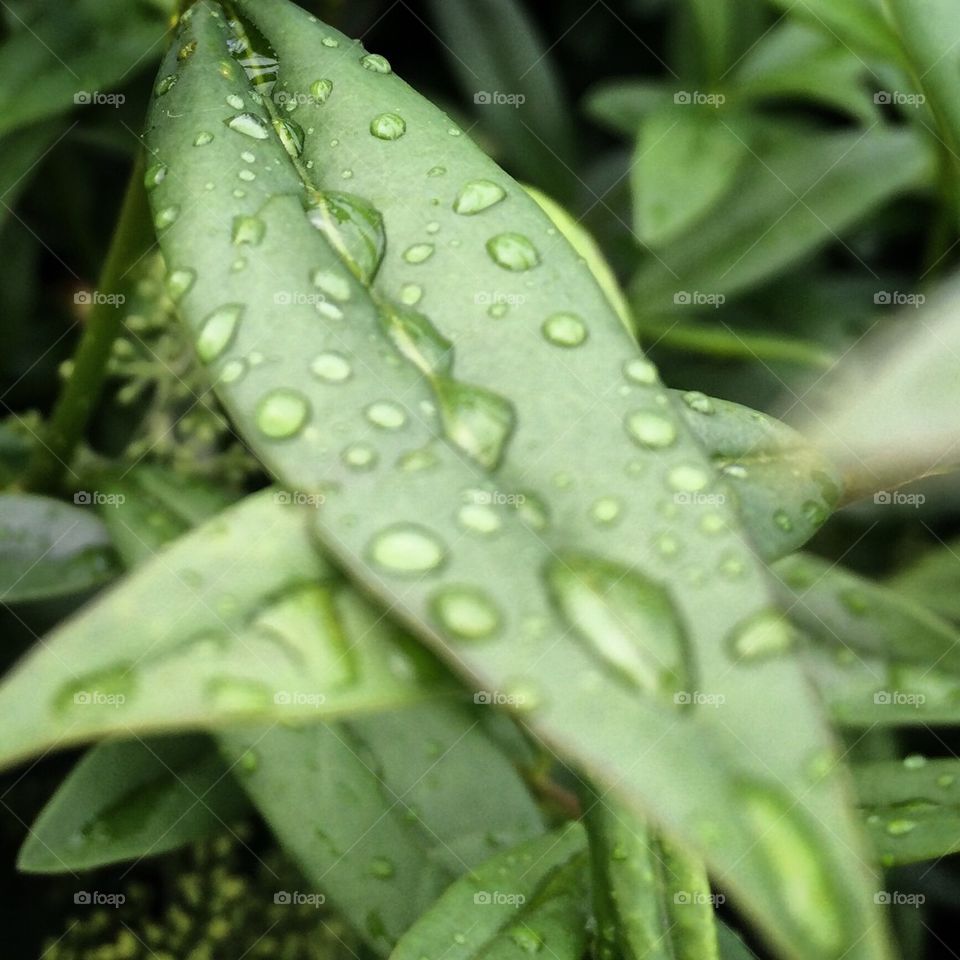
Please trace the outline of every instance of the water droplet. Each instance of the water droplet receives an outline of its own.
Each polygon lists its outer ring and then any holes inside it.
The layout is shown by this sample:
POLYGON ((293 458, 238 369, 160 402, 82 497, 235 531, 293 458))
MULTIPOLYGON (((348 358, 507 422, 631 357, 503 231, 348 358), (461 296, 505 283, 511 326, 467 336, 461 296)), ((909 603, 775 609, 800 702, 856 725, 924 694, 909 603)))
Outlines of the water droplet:
MULTIPOLYGON (((238 178, 245 182, 253 182, 256 178, 256 174, 253 170, 242 169, 237 174, 238 178)), ((235 191, 235 196, 239 193, 241 197, 246 195, 243 191, 235 191)))
POLYGON ((265 684, 255 680, 223 677, 211 680, 207 685, 207 693, 218 710, 234 713, 259 713, 269 710, 273 703, 273 694, 265 684))
POLYGON ((371 134, 378 139, 386 141, 394 141, 400 139, 406 132, 407 126, 405 120, 397 114, 391 113, 385 113, 377 116, 371 121, 369 129, 371 134))
POLYGON ((522 925, 513 928, 509 931, 509 935, 514 944, 523 951, 529 953, 537 953, 542 950, 544 943, 542 935, 526 925, 522 925))
POLYGON ((121 707, 132 698, 136 688, 136 677, 133 663, 121 663, 110 667, 85 674, 70 681, 59 688, 53 700, 53 705, 59 712, 67 712, 75 710, 89 711, 102 708, 113 711, 121 707))
POLYGON ((427 176, 435 178, 442 176, 446 174, 447 172, 446 168, 442 166, 435 166, 428 170, 427 176))
POLYGON ((492 181, 480 179, 467 182, 460 191, 453 204, 453 208, 456 213, 463 215, 474 215, 488 209, 504 199, 507 192, 500 186, 492 181))
POLYGON ((399 353, 427 375, 450 373, 453 361, 453 345, 436 329, 427 316, 412 310, 402 310, 387 304, 381 312, 381 320, 385 331, 399 353))
POLYGON ((279 388, 267 394, 260 402, 256 411, 256 423, 261 432, 273 439, 284 439, 296 435, 302 428, 309 416, 310 410, 309 403, 305 396, 297 391, 285 388, 279 388))
POLYGON ((376 73, 385 74, 391 74, 392 68, 388 60, 383 56, 376 54, 367 54, 361 58, 360 62, 363 68, 376 73))
POLYGON ((241 110, 244 108, 244 101, 238 94, 229 94, 225 99, 227 104, 234 109, 241 110))
POLYGON ((171 299, 176 303, 180 301, 192 287, 196 279, 196 273, 192 269, 186 268, 178 268, 170 272, 166 281, 166 290, 171 299))
POLYGON ((547 319, 543 324, 542 331, 546 339, 554 345, 566 348, 576 347, 584 343, 589 335, 587 329, 581 318, 571 313, 557 313, 547 319))
POLYGON ((661 414, 648 411, 637 411, 627 415, 625 422, 626 429, 631 438, 642 447, 653 449, 661 449, 669 447, 674 444, 677 438, 677 430, 675 424, 669 419, 661 414))
POLYGON ((325 46, 329 48, 338 48, 340 44, 339 39, 332 37, 328 36, 323 38, 321 42, 325 46))
POLYGON ((955 776, 950 774, 943 774, 938 776, 936 782, 939 788, 946 789, 952 786, 955 782, 955 776))
POLYGON ((417 472, 435 467, 438 463, 438 459, 432 450, 428 446, 423 448, 407 452, 400 457, 397 462, 399 467, 405 472, 410 473, 417 472))
POLYGON ((403 304, 409 306, 414 306, 419 303, 423 296, 423 288, 417 284, 407 284, 402 287, 400 295, 400 299, 403 304))
POLYGON ((707 513, 701 519, 699 524, 701 531, 707 534, 714 535, 727 531, 728 527, 727 519, 722 514, 716 513, 707 513))
POLYGON ((158 97, 162 96, 170 92, 179 81, 179 77, 176 75, 168 75, 158 81, 155 87, 155 95, 158 97))
POLYGON ((270 135, 270 129, 266 121, 256 115, 249 113, 243 113, 236 115, 225 122, 229 128, 243 135, 259 140, 267 140, 270 135))
POLYGON ((444 547, 438 538, 425 528, 412 524, 398 524, 389 527, 376 535, 369 548, 370 557, 375 564, 391 573, 400 574, 422 574, 437 570, 444 563, 446 555, 444 547))
POLYGON ((342 453, 342 460, 349 468, 360 471, 372 470, 378 462, 377 452, 370 446, 362 444, 348 446, 342 453))
POLYGON ((190 58, 195 51, 197 46, 197 41, 194 40, 189 42, 180 48, 177 55, 178 61, 184 61, 190 58))
POLYGON ((297 123, 290 119, 276 118, 271 121, 277 135, 288 154, 294 159, 298 159, 303 153, 305 138, 304 130, 297 123))
POLYGON ((642 358, 636 358, 627 362, 623 368, 625 377, 629 380, 637 384, 647 386, 658 384, 658 376, 656 367, 650 362, 642 358))
POLYGON ((688 662, 687 644, 678 615, 666 589, 634 571, 590 556, 567 554, 552 562, 548 570, 548 584, 556 604, 582 638, 601 659, 632 684, 646 693, 665 695, 687 688, 688 662))
POLYGON ((773 518, 775 525, 782 531, 786 533, 792 532, 794 528, 792 520, 786 511, 780 509, 774 512, 773 518))
POLYGON ((242 305, 230 304, 219 308, 212 313, 204 320, 197 339, 196 348, 201 361, 205 363, 210 363, 217 359, 226 349, 232 340, 244 309, 242 305))
POLYGON ((419 264, 424 262, 432 257, 435 251, 434 245, 427 243, 413 245, 406 250, 403 255, 403 259, 410 264, 419 264))
POLYGON ((487 536, 497 532, 501 527, 501 520, 498 512, 488 505, 481 503, 467 503, 460 508, 457 515, 458 522, 463 528, 471 532, 487 536))
POLYGON ((458 638, 466 640, 481 640, 489 638, 497 632, 501 625, 500 613, 486 594, 474 587, 462 586, 449 586, 439 590, 430 598, 430 610, 436 622, 447 632, 458 638))
POLYGON ((160 210, 155 216, 154 221, 155 227, 159 230, 165 229, 172 225, 177 219, 180 212, 180 207, 176 205, 171 205, 160 210))
POLYGON ((730 651, 736 660, 757 661, 782 655, 793 649, 795 642, 795 633, 784 616, 778 610, 767 610, 753 616, 734 627, 728 639, 730 651))
POLYGON ((344 260, 358 279, 368 285, 373 281, 382 260, 386 244, 382 217, 376 209, 360 197, 342 193, 313 194, 306 214, 310 223, 323 234, 344 260))
POLYGON ((917 822, 907 819, 900 818, 889 821, 886 825, 886 832, 892 836, 903 836, 913 831, 917 827, 917 822))
POLYGON ((728 553, 722 557, 718 567, 723 576, 733 579, 742 577, 746 570, 746 566, 742 558, 734 553, 728 553))
POLYGON ((705 488, 710 483, 710 478, 706 471, 698 467, 692 466, 682 466, 672 469, 668 476, 668 482, 672 489, 681 492, 697 492, 705 488))
POLYGON ((870 609, 869 599, 863 591, 855 589, 845 589, 840 592, 839 598, 848 612, 857 617, 861 617, 867 614, 870 609))
POLYGON ((392 861, 384 857, 377 857, 370 863, 370 873, 375 877, 379 879, 391 879, 395 874, 395 867, 392 861))
POLYGON ((496 264, 506 269, 517 272, 533 269, 540 264, 539 253, 530 240, 521 234, 513 233, 503 233, 492 238, 486 243, 486 248, 490 256, 496 264))
POLYGON ((550 514, 546 503, 537 495, 531 492, 519 494, 516 500, 516 508, 518 515, 523 522, 532 529, 538 531, 543 531, 549 526, 550 514))
POLYGON ((238 359, 228 361, 223 367, 219 376, 219 382, 226 384, 233 383, 239 381, 246 372, 246 364, 243 360, 238 359))
POLYGON ((316 287, 339 302, 347 302, 351 295, 351 286, 347 278, 330 270, 320 269, 312 274, 312 283, 316 287))
POLYGON ((689 408, 699 413, 706 415, 711 415, 715 413, 715 406, 712 400, 703 393, 695 391, 691 391, 683 394, 683 401, 689 408))
POLYGON ((212 142, 214 138, 212 134, 206 131, 200 131, 195 138, 193 142, 194 146, 199 147, 207 145, 212 142))
POLYGON ((512 405, 502 397, 482 388, 464 384, 444 376, 437 376, 433 382, 445 431, 450 440, 484 468, 494 470, 500 463, 515 424, 515 415, 512 405))
POLYGON ((903 759, 903 766, 907 769, 915 770, 924 768, 927 763, 927 758, 921 754, 912 754, 903 759))
POLYGON ((342 383, 349 379, 352 374, 352 367, 346 357, 336 352, 325 352, 318 355, 311 363, 311 371, 318 378, 329 383, 342 383))
POLYGON ((266 230, 266 223, 258 217, 241 215, 234 217, 232 224, 232 241, 234 245, 240 245, 247 244, 255 246, 259 245, 264 238, 266 230))
POLYGON ((326 103, 333 91, 334 84, 332 80, 324 78, 314 81, 310 88, 311 95, 318 104, 322 104, 326 103))
POLYGON ((821 526, 828 519, 828 512, 824 505, 812 500, 808 500, 803 503, 801 510, 807 522, 811 525, 817 527, 821 526))
POLYGON ((168 172, 168 168, 166 164, 158 162, 149 166, 146 171, 144 177, 144 186, 148 191, 153 189, 164 181, 168 172))
POLYGON ((490 306, 487 312, 490 317, 496 319, 501 319, 507 315, 509 308, 506 303, 501 302, 499 303, 495 303, 490 306))
POLYGON ((407 422, 407 415, 401 406, 389 401, 379 401, 368 406, 365 412, 367 420, 372 424, 382 429, 393 430, 401 428, 407 422))
POLYGON ((614 524, 619 518, 622 511, 622 502, 618 499, 614 497, 604 497, 597 500, 591 508, 590 513, 593 520, 597 523, 604 526, 614 524))

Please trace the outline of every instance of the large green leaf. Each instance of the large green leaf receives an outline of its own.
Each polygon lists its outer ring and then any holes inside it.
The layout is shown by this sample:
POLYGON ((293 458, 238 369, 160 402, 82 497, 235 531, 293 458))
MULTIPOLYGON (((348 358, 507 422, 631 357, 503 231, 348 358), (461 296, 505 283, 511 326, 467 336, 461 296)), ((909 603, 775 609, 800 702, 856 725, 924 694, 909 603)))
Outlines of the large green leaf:
POLYGON ((548 742, 697 849, 787 955, 884 955, 857 849, 842 776, 809 785, 809 758, 831 747, 816 704, 791 658, 772 654, 790 641, 729 504, 679 504, 674 494, 725 489, 579 258, 531 200, 439 113, 390 74, 388 64, 286 3, 240 4, 282 63, 274 96, 303 104, 295 127, 225 59, 227 38, 215 7, 199 3, 165 64, 146 139, 157 160, 152 200, 186 321, 239 428, 265 463, 293 489, 326 494, 315 525, 324 544, 346 568, 475 684, 501 693, 548 742), (723 721, 712 709, 669 710, 675 695, 700 689, 725 694, 723 721), (774 835, 807 854, 798 884, 778 856, 774 835), (712 574, 730 554, 743 561, 736 577, 712 574), (329 196, 347 185, 362 201, 329 196), (399 363, 390 339, 411 363, 399 363))
POLYGON ((893 198, 930 180, 933 170, 933 154, 912 131, 874 127, 868 131, 817 133, 781 127, 767 129, 729 198, 717 206, 706 221, 677 239, 637 272, 630 287, 631 300, 638 314, 655 313, 696 302, 694 294, 729 296, 769 278, 831 242, 836 242, 844 231, 893 198))
POLYGON ((935 613, 955 623, 960 622, 960 541, 951 540, 925 553, 897 573, 887 584, 895 591, 935 613))
POLYGON ((58 873, 88 870, 105 864, 157 855, 230 828, 234 819, 247 811, 249 805, 211 743, 200 735, 102 743, 90 751, 65 780, 32 826, 18 860, 18 869, 33 873, 58 873))
MULTIPOLYGON (((89 507, 71 505, 49 498, 24 494, 1 494, 0 499, 0 603, 14 603, 75 594, 102 584, 116 575, 118 568, 107 531, 89 507)), ((82 504, 92 501, 93 493, 79 494, 82 504)))
POLYGON ((960 762, 953 759, 929 760, 919 755, 911 755, 901 762, 877 762, 854 767, 855 779, 871 838, 885 866, 935 859, 960 851, 960 762))
POLYGON ((390 960, 420 960, 424 957, 441 956, 448 960, 506 960, 540 952, 560 960, 579 960, 586 946, 587 896, 586 881, 587 871, 583 830, 573 823, 558 833, 538 838, 497 855, 454 884, 400 941, 390 960))
POLYGON ((667 106, 672 100, 674 92, 669 85, 660 82, 631 79, 603 82, 590 91, 584 103, 587 114, 598 123, 631 138, 635 137, 643 120, 656 110, 667 106))
POLYGON ((424 705, 350 724, 240 729, 219 734, 220 744, 242 773, 242 783, 284 847, 295 857, 312 888, 329 892, 330 899, 378 952, 386 952, 456 877, 479 864, 498 849, 534 837, 544 829, 538 811, 509 762, 466 709, 424 705))
POLYGON ((60 626, 6 678, 0 689, 0 712, 5 717, 0 738, 0 763, 6 765, 31 754, 108 735, 197 728, 210 729, 243 720, 284 720, 338 716, 358 711, 382 709, 422 698, 426 692, 417 682, 416 649, 405 650, 397 631, 363 599, 341 587, 315 551, 306 529, 308 509, 278 502, 284 495, 270 490, 249 499, 159 553, 97 602, 60 626))

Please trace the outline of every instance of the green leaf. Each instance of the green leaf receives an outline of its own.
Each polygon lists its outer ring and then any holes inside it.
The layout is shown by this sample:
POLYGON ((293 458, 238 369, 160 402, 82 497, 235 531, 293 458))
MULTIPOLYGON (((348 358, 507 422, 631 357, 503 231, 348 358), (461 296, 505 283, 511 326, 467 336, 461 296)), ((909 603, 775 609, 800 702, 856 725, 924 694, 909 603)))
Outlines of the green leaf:
POLYGON ((881 0, 772 0, 773 3, 797 19, 828 34, 856 52, 870 58, 878 58, 895 63, 900 59, 897 37, 888 20, 881 0))
POLYGON ((0 44, 0 61, 4 64, 0 100, 0 136, 39 120, 65 112, 79 105, 84 109, 114 109, 119 104, 109 92, 150 63, 160 53, 165 24, 160 12, 142 4, 131 4, 123 0, 80 0, 69 5, 45 6, 40 16, 25 29, 17 31, 0 44))
POLYGON ((22 494, 1 494, 0 499, 0 529, 4 535, 0 539, 0 602, 13 603, 72 595, 98 586, 117 575, 117 566, 108 535, 103 525, 90 510, 45 497, 22 494))
POLYGON ((504 162, 520 176, 558 196, 567 197, 576 185, 572 169, 574 140, 565 96, 553 62, 551 48, 547 48, 523 5, 515 0, 432 0, 429 4, 460 87, 474 107, 481 126, 490 131, 504 153, 504 162))
POLYGON ((735 117, 722 114, 718 108, 702 108, 686 102, 654 111, 641 122, 631 168, 635 230, 640 240, 653 247, 662 247, 702 219, 731 189, 742 163, 749 154, 749 133, 735 117))
POLYGON ((678 504, 674 493, 726 490, 577 254, 530 199, 441 115, 356 44, 288 4, 240 4, 282 64, 273 97, 331 91, 316 104, 324 134, 296 133, 234 66, 221 69, 227 39, 220 21, 198 5, 162 69, 166 82, 148 123, 147 144, 169 172, 150 193, 172 271, 194 271, 179 311, 207 357, 220 396, 256 453, 291 489, 325 494, 315 527, 330 555, 474 684, 505 695, 532 729, 604 786, 616 784, 625 801, 694 848, 788 955, 885 955, 857 850, 856 826, 840 777, 811 789, 806 774, 810 756, 830 747, 817 702, 790 657, 757 655, 790 642, 730 504, 678 504), (623 586, 594 619, 588 579, 572 632, 550 589, 571 554, 581 569, 619 570, 623 586), (622 682, 593 626, 620 617, 637 600, 627 619, 649 624, 649 640, 634 650, 654 688, 622 682), (689 693, 701 689, 727 696, 722 720, 709 709, 673 710, 671 686, 657 687, 656 651, 687 637, 692 657, 677 666, 689 693), (771 821, 808 855, 798 887, 771 843, 755 842, 771 821), (257 174, 235 198, 235 178, 220 175, 253 155, 257 174), (711 574, 729 552, 743 559, 745 576, 737 582, 711 574), (345 183, 362 201, 335 200, 344 222, 332 224, 324 191, 342 193, 345 183), (672 564, 682 554, 701 557, 705 567, 691 579, 672 564), (248 366, 246 358, 269 342, 270 363, 248 366), (509 309, 488 316, 490 293, 509 309), (579 479, 585 463, 604 487, 579 479), (194 54, 178 61, 176 51, 195 39, 194 54))
POLYGON ((707 83, 715 83, 723 79, 735 55, 735 46, 737 39, 737 0, 686 0, 686 6, 692 17, 695 33, 697 54, 702 64, 702 76, 707 83))
POLYGON ((618 802, 595 794, 588 794, 585 822, 588 831, 593 866, 595 911, 598 921, 601 957, 622 957, 626 960, 673 960, 677 958, 717 960, 717 934, 714 914, 715 902, 705 870, 652 831, 618 802))
POLYGON ((615 132, 634 138, 644 120, 654 112, 669 105, 673 101, 674 89, 663 82, 623 79, 601 83, 590 91, 584 102, 585 111, 593 120, 615 132))
POLYGON ((806 632, 835 647, 893 662, 934 668, 960 678, 960 638, 952 625, 891 589, 849 572, 832 562, 809 555, 797 555, 782 559, 773 568, 785 585, 784 599, 789 605, 791 618, 806 632))
POLYGON ((960 542, 952 539, 941 547, 927 552, 901 570, 888 582, 889 586, 899 594, 954 623, 960 622, 960 542))
POLYGON ((425 956, 442 956, 447 960, 502 960, 542 951, 558 960, 579 960, 586 946, 586 856, 582 827, 573 823, 557 833, 535 839, 497 855, 454 884, 400 941, 390 960, 420 960, 425 956))
POLYGON ((208 739, 198 736, 102 743, 88 752, 61 785, 32 826, 19 855, 18 869, 30 873, 64 873, 88 870, 108 864, 159 855, 229 828, 233 820, 248 810, 244 796, 208 739))
POLYGON ((638 314, 658 313, 691 302, 692 293, 730 296, 770 278, 839 237, 846 230, 897 195, 922 185, 932 177, 932 154, 912 131, 878 128, 869 131, 808 134, 781 128, 767 132, 765 145, 760 143, 729 198, 716 207, 706 221, 658 253, 658 259, 640 268, 629 288, 630 299, 638 314))
POLYGON ((900 762, 878 762, 854 766, 855 780, 870 837, 886 867, 935 859, 960 851, 960 762, 952 759, 935 760, 913 755, 900 762))
MULTIPOLYGON (((842 479, 829 461, 797 432, 777 420, 737 404, 710 398, 698 392, 683 393, 686 422, 708 453, 715 466, 729 479, 741 521, 760 556, 772 560, 793 552, 810 539, 835 509, 841 492, 842 479)), ((735 563, 728 571, 731 575, 736 568, 735 563)))
POLYGON ((0 733, 0 763, 7 765, 32 754, 109 735, 214 728, 235 722, 326 717, 386 708, 424 698, 413 649, 406 653, 395 629, 364 600, 342 587, 313 549, 304 509, 279 503, 276 491, 266 491, 245 501, 170 546, 51 634, 0 685, 0 711, 7 718, 0 733))
POLYGON ((242 783, 282 844, 297 860, 308 882, 325 891, 336 906, 378 952, 386 952, 454 878, 482 862, 493 851, 539 834, 544 829, 538 811, 509 762, 468 712, 456 706, 424 705, 345 724, 240 729, 219 734, 222 747, 242 772, 242 783))

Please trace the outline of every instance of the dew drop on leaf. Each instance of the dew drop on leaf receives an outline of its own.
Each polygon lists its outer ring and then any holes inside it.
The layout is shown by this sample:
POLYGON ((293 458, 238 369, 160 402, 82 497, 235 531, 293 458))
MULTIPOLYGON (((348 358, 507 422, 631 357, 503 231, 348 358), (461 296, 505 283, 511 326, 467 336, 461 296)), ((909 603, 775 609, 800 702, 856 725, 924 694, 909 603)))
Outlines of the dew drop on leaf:
POLYGON ((328 383, 342 383, 348 380, 352 374, 352 367, 348 360, 341 354, 332 351, 319 354, 311 363, 311 372, 319 379, 328 383))
POLYGON ((196 274, 194 270, 187 268, 179 268, 171 271, 168 276, 166 282, 166 290, 171 299, 176 303, 180 301, 192 287, 196 279, 196 274))
POLYGON ((709 474, 703 468, 686 465, 672 469, 668 476, 668 483, 673 490, 680 492, 694 493, 702 490, 709 484, 710 480, 709 474))
POLYGON ((378 139, 386 141, 394 141, 399 139, 406 133, 407 127, 406 122, 399 114, 385 113, 377 116, 371 121, 369 129, 371 134, 378 139))
POLYGON ((225 121, 228 127, 238 133, 257 140, 267 140, 270 135, 270 129, 266 121, 254 114, 248 113, 240 113, 225 121))
POLYGON ((166 164, 158 162, 149 166, 146 171, 144 177, 144 186, 148 191, 153 189, 164 181, 168 172, 168 168, 166 164))
POLYGON ((232 241, 234 245, 249 245, 256 246, 260 244, 264 238, 266 231, 266 224, 261 218, 253 216, 242 215, 234 217, 232 224, 232 241))
POLYGON ((537 267, 540 262, 539 254, 536 248, 528 238, 519 233, 504 233, 491 238, 486 245, 486 249, 494 262, 505 269, 516 272, 526 271, 537 267))
POLYGON ((354 444, 344 450, 341 457, 345 465, 354 470, 361 471, 373 470, 378 461, 377 452, 367 444, 354 444))
POLYGON ((293 120, 281 118, 276 118, 271 122, 277 135, 288 154, 294 159, 298 159, 303 153, 305 138, 304 130, 293 120))
POLYGON ((403 259, 410 264, 420 264, 431 258, 435 252, 435 248, 433 244, 424 243, 413 245, 406 250, 403 255, 403 259))
POLYGON ((159 80, 155 87, 155 95, 158 97, 163 96, 171 91, 178 81, 179 77, 175 75, 169 75, 159 80))
POLYGON ((366 54, 361 58, 360 62, 363 68, 374 73, 389 74, 392 72, 392 68, 388 60, 383 56, 376 54, 366 54))
POLYGON ((460 508, 457 514, 457 520, 461 527, 470 532, 486 536, 490 535, 498 531, 501 526, 501 519, 496 510, 484 503, 467 503, 460 508))
POLYGON ((778 610, 769 610, 756 614, 734 627, 728 639, 729 652, 736 660, 757 661, 779 656, 789 652, 795 645, 795 633, 784 616, 778 610))
POLYGON ((197 354, 204 363, 209 363, 215 360, 226 350, 233 338, 244 308, 237 304, 230 304, 219 308, 212 313, 203 321, 196 343, 197 354))
POLYGON ((312 194, 307 210, 307 217, 310 223, 323 234, 357 277, 366 284, 372 283, 381 263, 386 245, 382 216, 371 204, 359 197, 343 193, 312 194))
POLYGON ((305 396, 299 392, 288 388, 279 388, 268 393, 257 406, 255 417, 257 426, 264 435, 273 439, 283 439, 291 437, 299 433, 309 417, 310 409, 309 404, 305 396))
POLYGON ((214 138, 212 134, 207 131, 201 131, 194 139, 193 144, 196 148, 210 144, 214 138))
POLYGON ((641 358, 636 358, 627 362, 624 366, 624 375, 630 381, 639 385, 648 386, 657 384, 658 380, 658 376, 656 368, 651 362, 641 358))
POLYGON ((440 568, 445 560, 445 550, 440 540, 433 534, 422 527, 412 524, 397 524, 387 528, 375 536, 369 547, 369 555, 373 562, 381 568, 395 574, 419 574, 434 571, 440 568))
POLYGON ((435 622, 446 632, 456 638, 467 640, 481 640, 490 638, 499 630, 502 618, 498 609, 484 592, 473 587, 455 585, 442 588, 432 595, 429 602, 430 610, 435 622))
POLYGON ((377 401, 368 406, 365 412, 367 420, 373 425, 386 430, 395 430, 405 426, 408 417, 402 407, 390 401, 377 401))
POLYGON ((323 78, 315 81, 311 84, 310 93, 316 103, 321 104, 326 103, 333 91, 333 82, 329 79, 323 78))
POLYGON ((499 465, 515 425, 515 415, 512 404, 500 396, 482 388, 463 384, 448 377, 435 377, 434 386, 445 431, 449 439, 485 469, 493 470, 499 465))
POLYGON ((683 395, 683 400, 687 407, 699 413, 706 415, 713 415, 715 412, 715 406, 712 400, 703 393, 696 391, 689 391, 683 395))
POLYGON ((178 218, 180 211, 180 207, 176 205, 172 205, 161 209, 156 214, 154 220, 155 227, 159 230, 165 229, 172 225, 178 218))
POLYGON ((313 285, 334 299, 340 302, 347 302, 351 295, 351 287, 347 278, 331 270, 320 269, 314 272, 311 278, 313 285))
POLYGON ((671 420, 661 414, 648 411, 637 411, 627 416, 625 424, 629 436, 640 446, 651 449, 662 449, 672 446, 677 440, 677 428, 671 420))
POLYGON ((588 334, 586 326, 581 318, 571 313, 557 313, 547 319, 544 323, 542 329, 545 338, 553 345, 566 348, 571 348, 579 346, 587 340, 588 334))
POLYGON ((466 183, 460 191, 453 204, 453 208, 456 213, 469 216, 485 211, 505 198, 507 193, 500 185, 488 180, 474 180, 466 183))
POLYGON ((269 709, 273 702, 273 694, 265 684, 254 680, 238 678, 221 677, 212 679, 207 685, 206 691, 216 709, 233 713, 259 713, 269 709))

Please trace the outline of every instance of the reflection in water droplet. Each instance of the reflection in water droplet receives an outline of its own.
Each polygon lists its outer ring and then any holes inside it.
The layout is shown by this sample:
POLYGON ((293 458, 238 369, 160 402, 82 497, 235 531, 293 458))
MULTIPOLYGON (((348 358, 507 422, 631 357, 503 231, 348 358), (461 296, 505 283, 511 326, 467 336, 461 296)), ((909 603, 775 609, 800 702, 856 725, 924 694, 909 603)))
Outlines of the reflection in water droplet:
POLYGON ((273 439, 284 439, 298 434, 310 415, 309 401, 300 392, 286 388, 279 388, 267 394, 258 405, 255 417, 257 425, 263 434, 273 439))
POLYGON ((453 362, 453 346, 436 328, 425 315, 415 311, 399 309, 387 303, 381 311, 381 321, 388 337, 401 355, 425 374, 450 374, 453 362))
POLYGON ((462 384, 448 377, 439 376, 434 379, 434 387, 445 431, 450 440, 484 468, 492 471, 500 464, 515 424, 515 414, 512 405, 505 399, 480 387, 462 384))
POLYGON ((482 179, 470 181, 464 185, 454 202, 453 208, 456 213, 463 215, 474 215, 484 211, 506 198, 506 191, 499 185, 491 181, 482 179))
POLYGON ((243 135, 259 140, 265 140, 269 138, 270 132, 267 122, 257 115, 249 113, 243 113, 236 115, 225 122, 229 128, 243 135))
POLYGON ((386 244, 386 238, 381 214, 366 201, 359 197, 342 193, 312 194, 307 210, 307 217, 310 223, 324 235, 359 279, 366 284, 372 283, 382 260, 386 244))
POLYGON ((429 605, 433 617, 440 627, 457 638, 468 640, 480 640, 489 638, 497 632, 501 625, 500 613, 486 594, 474 587, 462 586, 447 586, 438 591, 430 598, 429 605))
POLYGON ((180 78, 176 75, 168 75, 158 81, 155 87, 155 95, 159 97, 169 93, 177 83, 180 78))
POLYGON ((376 138, 386 141, 394 141, 400 139, 406 132, 407 126, 405 120, 397 114, 391 113, 385 113, 377 116, 370 122, 370 133, 376 138))
POLYGON ((165 180, 168 170, 167 165, 159 162, 151 165, 146 171, 144 177, 144 185, 147 190, 151 190, 165 180))
POLYGON ((363 68, 376 73, 385 74, 391 74, 392 68, 387 59, 380 55, 374 54, 367 54, 361 58, 360 62, 363 68))
POLYGON ((331 79, 317 79, 310 87, 310 91, 311 95, 318 104, 325 104, 333 91, 333 83, 331 79))
POLYGON ((445 562, 445 550, 439 539, 425 528, 412 524, 398 524, 389 527, 376 535, 369 548, 369 554, 373 562, 383 569, 395 574, 417 574, 426 573, 437 569, 445 562))
POLYGON ((302 155, 305 142, 305 134, 303 129, 291 119, 275 118, 272 122, 273 127, 286 151, 292 158, 297 159, 302 155))
POLYGON ((237 110, 242 110, 244 107, 244 101, 239 95, 231 94, 225 98, 227 105, 237 110))

